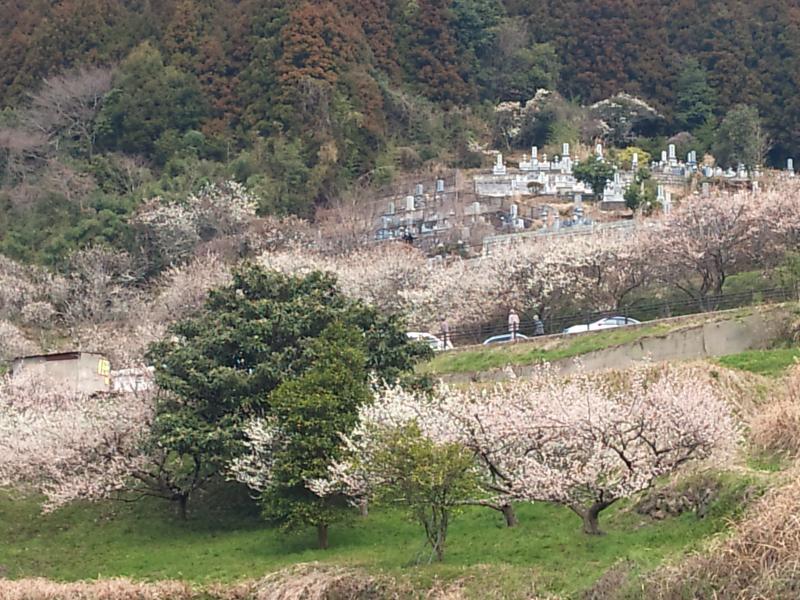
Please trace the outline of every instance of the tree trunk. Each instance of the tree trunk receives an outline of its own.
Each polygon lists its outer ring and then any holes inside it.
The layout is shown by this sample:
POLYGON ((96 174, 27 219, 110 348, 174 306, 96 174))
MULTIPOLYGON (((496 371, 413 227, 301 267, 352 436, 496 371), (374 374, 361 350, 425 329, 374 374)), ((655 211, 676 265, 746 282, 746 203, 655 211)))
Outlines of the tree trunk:
POLYGON ((433 545, 437 562, 442 562, 444 558, 445 548, 446 530, 442 526, 436 534, 433 545))
POLYGON ((512 505, 510 504, 506 504, 501 506, 501 512, 502 512, 508 527, 512 527, 517 526, 519 522, 512 505))
POLYGON ((599 527, 598 515, 590 510, 584 513, 583 518, 583 529, 584 533, 591 535, 601 535, 601 531, 599 527))
POLYGON ((328 550, 328 524, 317 524, 317 529, 318 549, 328 550))
POLYGON ((368 500, 364 499, 359 502, 359 508, 360 516, 363 517, 367 517, 369 513, 369 505, 368 500))
POLYGON ((180 494, 177 498, 179 513, 180 518, 185 521, 187 518, 187 507, 189 498, 188 494, 184 493, 185 494, 180 494))
POLYGON ((599 513, 613 503, 611 502, 596 502, 587 509, 573 508, 573 510, 581 516, 583 520, 583 532, 589 535, 602 535, 603 533, 599 527, 599 513))

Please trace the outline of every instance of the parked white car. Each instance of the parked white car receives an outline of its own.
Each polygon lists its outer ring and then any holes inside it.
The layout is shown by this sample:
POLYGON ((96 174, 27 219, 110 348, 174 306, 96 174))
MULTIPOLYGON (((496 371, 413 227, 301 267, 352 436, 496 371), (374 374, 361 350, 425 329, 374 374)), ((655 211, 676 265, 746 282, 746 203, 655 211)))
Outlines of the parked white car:
POLYGON ((454 349, 452 343, 448 340, 446 345, 444 341, 432 334, 423 332, 407 332, 407 337, 411 340, 423 342, 427 343, 434 351, 441 351, 454 349))
POLYGON ((507 333, 490 337, 483 342, 483 345, 488 345, 502 343, 506 343, 514 341, 525 341, 531 339, 527 336, 517 332, 513 339, 511 333, 507 333))
POLYGON ((616 316, 604 318, 592 323, 575 325, 567 328, 562 331, 567 334, 582 332, 602 330, 626 326, 629 325, 637 325, 641 322, 630 317, 616 316))

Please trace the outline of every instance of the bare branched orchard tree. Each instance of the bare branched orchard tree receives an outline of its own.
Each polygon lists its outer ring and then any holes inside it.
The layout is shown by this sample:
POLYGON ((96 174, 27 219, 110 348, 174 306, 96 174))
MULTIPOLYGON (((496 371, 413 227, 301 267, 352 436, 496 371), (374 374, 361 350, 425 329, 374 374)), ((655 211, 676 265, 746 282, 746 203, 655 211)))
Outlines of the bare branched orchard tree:
POLYGON ((320 245, 330 252, 350 252, 354 249, 368 245, 373 242, 384 204, 375 198, 375 191, 367 184, 357 184, 352 188, 331 199, 327 205, 318 209, 315 220, 320 238, 320 245))
MULTIPOLYGON (((45 164, 49 152, 48 141, 45 135, 37 132, 29 132, 21 128, 0 128, 0 166, 2 170, 0 176, 4 183, 24 183, 30 175, 45 164)), ((25 203, 18 202, 15 204, 20 205, 25 203)))
POLYGON ((30 96, 30 107, 23 115, 23 123, 27 129, 42 134, 57 151, 63 142, 74 142, 86 156, 91 157, 94 151, 96 135, 94 120, 101 107, 105 95, 111 90, 113 73, 111 69, 103 67, 82 67, 60 75, 44 79, 40 89, 30 96))

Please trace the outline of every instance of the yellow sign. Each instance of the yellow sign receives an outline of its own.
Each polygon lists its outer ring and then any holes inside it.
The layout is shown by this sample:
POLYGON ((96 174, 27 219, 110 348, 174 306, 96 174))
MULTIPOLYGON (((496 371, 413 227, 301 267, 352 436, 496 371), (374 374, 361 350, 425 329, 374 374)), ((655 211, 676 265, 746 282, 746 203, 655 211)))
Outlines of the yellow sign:
POLYGON ((98 362, 98 371, 97 369, 98 374, 107 377, 110 375, 110 362, 105 359, 100 359, 98 362))

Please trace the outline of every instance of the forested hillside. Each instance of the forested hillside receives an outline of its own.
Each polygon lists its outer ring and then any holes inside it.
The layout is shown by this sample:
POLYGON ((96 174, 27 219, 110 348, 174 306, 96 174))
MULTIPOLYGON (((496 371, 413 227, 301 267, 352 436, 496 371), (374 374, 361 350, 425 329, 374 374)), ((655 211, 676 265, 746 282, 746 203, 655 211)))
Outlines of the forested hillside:
POLYGON ((730 109, 743 103, 758 110, 771 140, 769 158, 776 165, 792 154, 800 137, 800 8, 790 1, 620 0, 289 0, 0 0, 0 239, 0 250, 21 259, 48 262, 61 250, 101 241, 125 247, 127 218, 145 198, 196 193, 199 183, 225 178, 244 183, 259 199, 259 213, 313 215, 314 209, 355 184, 386 184, 400 173, 434 165, 475 168, 483 160, 473 141, 498 146, 496 104, 507 101, 528 102, 540 87, 559 92, 560 107, 513 142, 519 146, 604 137, 608 131, 557 125, 564 112, 626 91, 657 109, 660 118, 646 131, 649 138, 691 131, 701 152, 710 147, 712 135, 730 109))

